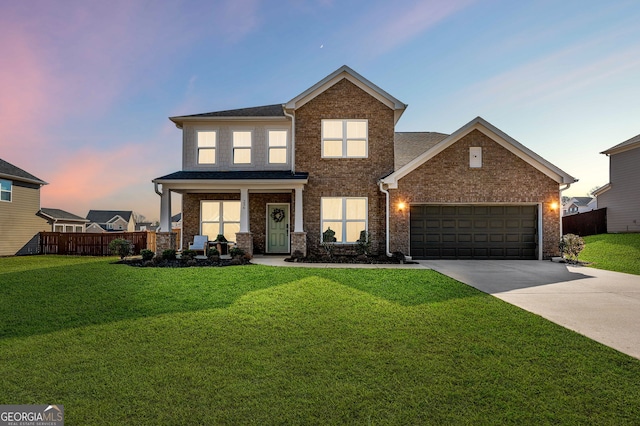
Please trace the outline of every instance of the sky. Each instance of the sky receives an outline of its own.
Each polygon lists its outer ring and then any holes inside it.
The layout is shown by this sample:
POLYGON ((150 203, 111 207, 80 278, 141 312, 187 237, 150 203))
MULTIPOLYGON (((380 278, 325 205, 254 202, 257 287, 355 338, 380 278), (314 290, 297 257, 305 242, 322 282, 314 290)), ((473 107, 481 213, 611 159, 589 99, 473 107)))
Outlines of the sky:
MULTIPOLYGON (((396 127, 396 131, 432 131, 450 134, 479 115, 564 171, 580 180, 562 194, 585 197, 592 189, 608 182, 608 157, 599 153, 640 133, 640 2, 633 0, 565 0, 561 1, 463 0, 377 0, 355 1, 323 0, 258 0, 156 1, 33 0, 0 2, 0 157, 49 183, 41 190, 41 205, 85 216, 89 209, 132 210, 151 220, 159 219, 160 201, 151 180, 181 169, 181 132, 167 117, 287 102, 345 64, 409 106, 396 127)), ((174 213, 180 210, 179 202, 174 202, 174 213)))

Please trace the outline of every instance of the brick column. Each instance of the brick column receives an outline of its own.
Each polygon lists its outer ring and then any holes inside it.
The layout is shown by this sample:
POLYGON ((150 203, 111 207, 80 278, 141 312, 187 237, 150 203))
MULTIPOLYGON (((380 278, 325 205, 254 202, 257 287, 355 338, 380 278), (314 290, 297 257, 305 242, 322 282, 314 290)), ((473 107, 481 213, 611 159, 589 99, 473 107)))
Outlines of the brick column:
POLYGON ((291 253, 293 256, 295 252, 298 251, 302 253, 303 257, 307 256, 307 232, 291 232, 291 253))
POLYGON ((156 256, 161 256, 163 251, 170 249, 176 250, 177 245, 176 242, 176 233, 172 232, 156 232, 156 256))
POLYGON ((253 236, 251 232, 237 232, 236 235, 236 243, 237 247, 241 249, 246 253, 253 256, 253 236))

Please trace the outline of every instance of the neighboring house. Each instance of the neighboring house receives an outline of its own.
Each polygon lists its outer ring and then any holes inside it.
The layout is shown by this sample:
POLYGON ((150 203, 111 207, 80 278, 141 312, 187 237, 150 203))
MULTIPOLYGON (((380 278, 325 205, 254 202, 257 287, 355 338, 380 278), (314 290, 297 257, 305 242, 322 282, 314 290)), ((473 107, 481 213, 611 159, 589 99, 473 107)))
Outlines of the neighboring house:
POLYGON ((182 225, 182 213, 178 213, 178 214, 172 216, 171 219, 171 228, 172 230, 181 229, 182 225))
POLYGON ((70 232, 81 233, 85 231, 85 226, 89 221, 86 219, 60 209, 46 208, 41 208, 39 215, 47 220, 50 226, 50 231, 55 232, 70 232))
POLYGON ((22 169, 0 159, 0 256, 38 253, 38 243, 37 236, 39 232, 48 230, 48 223, 41 217, 37 215, 40 210, 40 188, 47 183, 22 169))
POLYGON ((598 189, 592 194, 596 196, 597 209, 607 208, 607 231, 612 233, 625 232, 640 232, 640 134, 600 153, 609 156, 609 172, 610 176, 609 183, 598 189))
POLYGON ((587 212, 596 209, 596 201, 595 197, 573 197, 566 202, 563 207, 563 216, 587 212))
POLYGON ((153 180, 156 192, 161 196, 161 229, 171 228, 171 192, 182 193, 182 243, 185 247, 199 233, 213 239, 220 233, 250 253, 322 253, 324 242, 330 241, 336 252, 354 253, 363 230, 368 237, 374 254, 399 252, 417 259, 442 258, 542 259, 557 255, 560 232, 559 186, 568 186, 576 180, 478 116, 450 135, 431 132, 395 132, 395 126, 407 106, 345 65, 288 102, 288 103, 175 117, 170 118, 182 132, 182 170, 153 180))
POLYGON ((135 228, 136 231, 149 231, 154 232, 158 229, 159 225, 155 223, 151 222, 137 222, 135 228))
POLYGON ((86 217, 90 223, 86 226, 86 232, 134 232, 136 229, 136 222, 132 211, 100 210, 90 210, 86 217))

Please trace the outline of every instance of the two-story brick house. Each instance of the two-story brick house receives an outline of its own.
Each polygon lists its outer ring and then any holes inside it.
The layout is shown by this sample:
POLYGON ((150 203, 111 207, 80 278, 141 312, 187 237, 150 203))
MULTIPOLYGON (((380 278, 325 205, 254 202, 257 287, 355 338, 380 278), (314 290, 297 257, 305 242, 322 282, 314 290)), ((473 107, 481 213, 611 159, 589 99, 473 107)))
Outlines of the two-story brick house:
POLYGON ((171 192, 182 193, 183 247, 199 233, 214 239, 220 233, 250 253, 303 253, 318 251, 330 230, 332 242, 338 250, 353 250, 362 230, 367 232, 374 252, 391 254, 396 251, 418 258, 541 258, 556 255, 560 229, 559 185, 568 185, 576 180, 478 117, 451 135, 429 132, 410 134, 395 132, 395 126, 407 106, 345 65, 285 104, 174 117, 170 118, 183 132, 182 170, 153 180, 157 192, 161 197, 161 230, 171 230, 171 192))

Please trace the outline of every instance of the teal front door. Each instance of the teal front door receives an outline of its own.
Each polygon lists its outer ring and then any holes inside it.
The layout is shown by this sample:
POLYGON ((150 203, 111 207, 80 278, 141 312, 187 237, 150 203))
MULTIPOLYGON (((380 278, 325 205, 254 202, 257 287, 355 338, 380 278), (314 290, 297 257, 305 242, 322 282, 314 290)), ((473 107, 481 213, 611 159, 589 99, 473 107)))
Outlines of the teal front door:
POLYGON ((267 236, 266 253, 289 253, 290 249, 289 244, 289 204, 267 204, 267 236))

